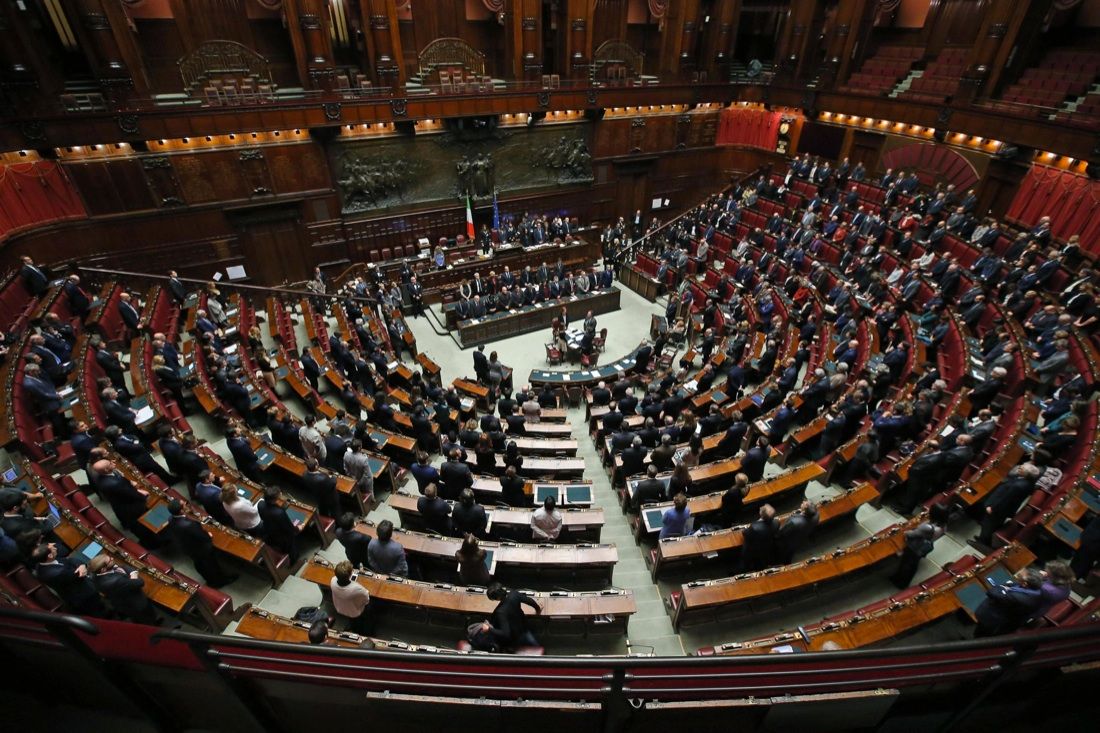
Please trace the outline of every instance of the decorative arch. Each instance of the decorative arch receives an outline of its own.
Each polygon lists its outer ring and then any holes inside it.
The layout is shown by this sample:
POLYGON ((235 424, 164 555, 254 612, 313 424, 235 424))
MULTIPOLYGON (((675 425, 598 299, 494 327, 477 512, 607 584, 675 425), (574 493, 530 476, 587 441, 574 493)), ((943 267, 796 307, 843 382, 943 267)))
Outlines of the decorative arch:
POLYGON ((598 69, 609 64, 620 64, 626 66, 629 77, 637 77, 643 73, 644 54, 636 50, 625 41, 618 39, 610 39, 600 45, 593 54, 593 64, 598 69))
POLYGON ((883 154, 883 166, 894 169, 915 170, 922 185, 929 186, 939 182, 954 184, 957 189, 964 190, 971 188, 978 182, 979 176, 973 164, 964 156, 957 151, 945 146, 931 143, 913 143, 889 150, 883 154))
POLYGON ((428 75, 434 70, 441 67, 461 67, 466 71, 481 75, 485 75, 485 55, 460 38, 443 37, 429 42, 418 55, 418 67, 421 75, 428 75))
POLYGON ((238 42, 227 40, 210 40, 199 45, 196 49, 179 60, 178 65, 185 90, 189 89, 206 80, 216 78, 245 79, 253 79, 261 83, 270 83, 271 79, 269 64, 266 58, 257 52, 238 42))

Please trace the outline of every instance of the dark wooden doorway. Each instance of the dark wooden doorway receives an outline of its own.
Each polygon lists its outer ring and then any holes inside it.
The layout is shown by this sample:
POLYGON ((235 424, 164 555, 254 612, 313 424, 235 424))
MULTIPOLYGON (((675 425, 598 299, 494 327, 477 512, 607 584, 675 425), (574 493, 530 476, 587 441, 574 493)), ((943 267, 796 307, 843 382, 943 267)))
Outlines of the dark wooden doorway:
POLYGON ((226 212, 227 218, 238 231, 248 279, 252 284, 276 286, 306 280, 310 272, 305 251, 300 203, 296 203, 234 209, 226 212))
POLYGON ((616 183, 617 190, 616 205, 619 214, 629 219, 636 210, 642 210, 643 214, 648 216, 650 211, 649 186, 649 174, 658 158, 651 156, 642 157, 615 161, 616 183))

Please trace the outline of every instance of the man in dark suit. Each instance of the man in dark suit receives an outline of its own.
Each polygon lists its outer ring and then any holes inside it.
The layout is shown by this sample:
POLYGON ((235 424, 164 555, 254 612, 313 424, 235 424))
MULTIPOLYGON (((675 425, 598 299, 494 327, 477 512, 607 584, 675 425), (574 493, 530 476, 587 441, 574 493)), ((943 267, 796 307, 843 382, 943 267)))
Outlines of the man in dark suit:
POLYGON ((259 460, 248 439, 244 437, 239 426, 233 425, 227 432, 227 446, 239 471, 247 478, 258 483, 263 483, 263 473, 259 464, 259 460))
POLYGON ((484 345, 479 345, 473 354, 473 358, 475 375, 478 381, 484 384, 489 384, 489 363, 484 351, 484 345))
POLYGON ((999 530, 1006 520, 1015 515, 1023 503, 1031 494, 1040 475, 1040 469, 1033 463, 1024 463, 1011 469, 1007 477, 999 483, 984 502, 984 511, 981 517, 981 528, 979 534, 971 543, 983 547, 985 552, 991 551, 994 533, 999 530))
POLYGON ((340 512, 340 505, 336 479, 330 475, 320 470, 318 462, 313 458, 307 458, 306 463, 306 472, 302 477, 303 488, 315 499, 317 508, 320 514, 331 517, 338 516, 340 512))
POLYGON ((118 390, 109 387, 103 390, 101 394, 104 409, 108 423, 120 427, 124 433, 140 436, 141 432, 136 424, 134 411, 120 402, 118 390))
POLYGON ((220 564, 210 535, 203 527, 201 523, 185 515, 181 503, 173 498, 168 505, 170 518, 166 529, 169 537, 178 549, 190 558, 208 586, 215 588, 219 588, 236 580, 239 575, 227 573, 220 564))
POLYGON ((460 460, 460 455, 457 449, 452 449, 448 456, 448 460, 444 462, 440 470, 440 477, 442 481, 439 493, 443 498, 453 501, 459 498, 461 491, 472 486, 473 482, 473 476, 469 466, 464 462, 460 460))
POLYGON ((167 282, 167 288, 172 298, 177 305, 182 304, 186 299, 187 294, 186 287, 179 278, 177 272, 173 270, 169 272, 169 278, 167 282))
POLYGON ((651 464, 647 469, 646 478, 638 482, 631 498, 631 506, 636 512, 645 504, 661 502, 667 498, 664 482, 656 478, 658 471, 657 467, 651 464))
POLYGON ((634 436, 630 447, 622 451, 621 456, 622 461, 621 472, 621 477, 626 478, 641 473, 644 467, 644 459, 647 453, 643 444, 643 439, 639 436, 634 436))
POLYGON ((45 336, 41 334, 34 334, 29 338, 30 352, 37 355, 40 360, 40 365, 54 384, 59 385, 64 384, 73 367, 71 362, 66 361, 63 357, 47 346, 45 336))
POLYGON ((763 476, 765 467, 769 456, 769 440, 765 437, 761 437, 757 440, 757 444, 748 450, 742 460, 741 468, 742 472, 746 474, 751 482, 755 482, 761 480, 763 476))
POLYGON ((87 471, 88 461, 92 450, 97 446, 98 442, 89 429, 87 423, 80 421, 71 421, 69 425, 71 433, 70 444, 80 468, 87 471))
POLYGON ((76 275, 71 275, 67 278, 63 287, 63 291, 66 297, 70 309, 82 321, 86 318, 90 310, 90 306, 91 302, 88 296, 80 286, 80 278, 76 275))
POLYGON ((23 264, 20 270, 20 274, 27 289, 33 296, 38 297, 44 294, 48 288, 49 280, 47 275, 42 269, 35 265, 31 257, 23 255, 22 260, 23 264))
POLYGON ((280 551, 288 555, 290 563, 295 563, 298 558, 297 538, 300 528, 291 518, 284 505, 279 487, 274 485, 266 485, 264 489, 264 497, 256 506, 265 531, 264 538, 265 542, 280 551))
POLYGON ((417 510, 426 529, 443 535, 448 536, 452 533, 451 510, 450 504, 438 496, 438 487, 434 484, 430 484, 425 488, 423 496, 417 500, 417 510))
POLYGON ((368 548, 370 541, 369 536, 355 529, 356 523, 356 516, 350 512, 346 512, 337 517, 335 536, 343 547, 348 560, 355 567, 368 568, 368 548))
POLYGON ((128 571, 117 564, 106 553, 101 553, 88 562, 88 572, 95 587, 117 614, 131 622, 154 626, 159 624, 159 618, 150 600, 144 592, 144 584, 137 570, 128 571))
POLYGON ((158 543, 156 536, 137 520, 146 510, 148 492, 137 488, 124 476, 118 471, 116 465, 111 460, 103 459, 95 463, 92 468, 97 475, 96 488, 100 496, 109 502, 122 527, 134 533, 142 544, 150 549, 156 547, 158 543))
POLYGON ((125 326, 132 332, 136 331, 140 323, 140 314, 131 301, 132 297, 128 292, 122 292, 119 297, 118 308, 120 316, 125 326))
POLYGON ((307 348, 303 348, 301 352, 300 361, 304 376, 305 376, 314 390, 319 390, 319 380, 321 373, 321 369, 307 348))
POLYGON ((775 515, 775 510, 769 503, 760 507, 758 519, 753 522, 742 532, 742 543, 741 556, 736 571, 740 573, 757 571, 775 564, 776 542, 780 527, 775 515))
POLYGON ((794 554, 799 551, 808 544, 810 535, 819 522, 819 514, 816 504, 809 500, 804 500, 798 510, 792 513, 782 525, 777 534, 778 563, 786 565, 792 562, 794 554))
POLYGON ((55 543, 43 543, 34 548, 31 555, 31 562, 37 566, 35 572, 39 580, 57 593, 74 614, 106 618, 110 614, 88 574, 88 567, 72 557, 59 558, 55 543))
POLYGON ((172 474, 164 469, 153 457, 146 445, 136 436, 125 434, 117 425, 111 425, 104 432, 104 436, 112 445, 117 452, 144 474, 152 474, 158 476, 163 482, 169 486, 179 481, 179 477, 172 474))
POLYGON ((56 437, 65 437, 68 433, 68 428, 64 415, 60 398, 54 386, 42 377, 40 368, 35 364, 28 364, 24 369, 24 376, 22 382, 23 389, 30 397, 37 410, 48 419, 56 437))

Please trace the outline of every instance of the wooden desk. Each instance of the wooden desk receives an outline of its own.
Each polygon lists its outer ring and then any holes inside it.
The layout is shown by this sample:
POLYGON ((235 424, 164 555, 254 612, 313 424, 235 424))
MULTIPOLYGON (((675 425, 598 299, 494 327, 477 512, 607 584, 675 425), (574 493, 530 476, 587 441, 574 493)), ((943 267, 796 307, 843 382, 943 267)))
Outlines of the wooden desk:
MULTIPOLYGON (((597 588, 610 587, 613 568, 619 557, 615 545, 570 544, 520 544, 505 542, 484 541, 480 543, 492 564, 495 576, 514 585, 533 578, 567 579, 573 583, 582 583, 597 588)), ((457 563, 455 555, 464 541, 457 537, 448 537, 401 528, 395 530, 394 539, 400 543, 409 555, 438 568, 443 568, 448 579, 457 580, 457 563)), ((377 533, 374 523, 368 520, 358 522, 357 529, 374 539, 377 533)))
POLYGON ((578 441, 571 438, 567 439, 535 437, 509 436, 508 440, 515 443, 521 455, 525 456, 525 465, 527 456, 538 455, 576 456, 578 448, 578 441))
MULTIPOLYGON (((532 541, 530 519, 535 508, 513 508, 501 506, 485 506, 491 522, 489 535, 519 541, 532 541)), ((561 508, 557 509, 563 518, 562 536, 576 542, 599 542, 605 514, 601 508, 561 508)), ((409 529, 423 530, 424 526, 416 505, 421 495, 399 490, 388 497, 387 502, 399 515, 402 526, 409 529)))
MULTIPOLYGON (((498 604, 487 597, 483 588, 421 582, 362 570, 356 578, 373 596, 387 603, 386 613, 402 613, 423 621, 432 621, 463 628, 470 622, 486 619, 498 604)), ((542 608, 542 613, 537 615, 525 605, 523 609, 531 624, 545 632, 624 633, 629 618, 636 610, 634 595, 629 590, 606 590, 594 592, 535 592, 530 594, 542 608)), ((334 573, 330 563, 318 556, 306 564, 301 577, 320 586, 326 592, 334 573)))
POLYGON ((991 572, 1013 574, 1035 561, 1034 555, 1024 547, 1015 543, 999 549, 964 572, 956 574, 950 572, 936 576, 922 584, 860 609, 804 627, 808 641, 798 633, 784 632, 747 641, 721 644, 706 651, 706 655, 724 656, 767 653, 777 646, 791 646, 797 651, 821 650, 826 642, 832 641, 845 650, 868 647, 881 642, 891 641, 960 610, 969 612, 968 603, 981 602, 989 586, 985 579, 991 572))
MULTIPOLYGON (((297 456, 287 453, 273 443, 265 441, 260 435, 249 429, 242 428, 244 437, 248 439, 251 447, 261 459, 261 466, 265 468, 272 465, 293 476, 300 478, 307 472, 305 462, 297 456)), ((337 491, 343 496, 351 500, 356 506, 360 515, 368 513, 365 498, 355 488, 355 483, 350 477, 330 471, 322 467, 320 470, 331 475, 336 479, 337 491)), ((371 469, 376 482, 389 478, 389 485, 393 486, 391 463, 387 459, 371 454, 370 459, 371 469)))
MULTIPOLYGON (((689 474, 692 479, 694 489, 698 490, 702 487, 719 482, 724 482, 723 490, 733 483, 733 479, 741 469, 741 458, 730 458, 720 461, 702 464, 689 469, 689 474)), ((645 479, 643 474, 626 479, 627 495, 632 498, 638 482, 645 479)), ((809 464, 801 469, 805 471, 804 475, 815 477, 820 475, 824 472, 815 464, 809 464), (816 466, 816 470, 811 467, 816 466)), ((671 476, 671 472, 659 473, 657 478, 662 479, 667 486, 668 480, 671 476)), ((772 449, 772 456, 776 455, 774 447, 772 449)), ((790 488, 795 488, 799 484, 792 484, 790 488)), ((693 499, 700 499, 705 497, 697 496, 693 499)))
MULTIPOLYGON (((563 480, 538 479, 525 481, 524 492, 527 496, 533 498, 536 494, 536 490, 545 487, 556 487, 560 494, 566 494, 571 487, 583 487, 590 498, 592 491, 591 481, 578 479, 573 481, 563 480)), ((481 476, 475 474, 471 488, 477 495, 497 502, 502 494, 499 477, 490 476, 481 476)), ((587 502, 559 502, 559 504, 566 504, 574 506, 590 506, 591 500, 587 502)))
POLYGON ((542 421, 535 423, 525 422, 524 426, 525 434, 537 438, 566 438, 572 435, 572 426, 567 423, 561 423, 542 421))
POLYGON ((685 623, 701 620, 720 620, 731 607, 741 603, 775 597, 787 592, 814 586, 842 578, 847 575, 869 569, 895 556, 904 544, 904 532, 916 527, 925 518, 917 517, 908 522, 893 525, 866 539, 823 556, 816 556, 801 562, 752 573, 703 582, 691 582, 681 586, 680 595, 674 597, 673 624, 677 629, 685 623))
POLYGON ((472 279, 475 273, 480 273, 484 281, 491 270, 501 274, 506 265, 517 275, 528 265, 535 269, 544 262, 553 267, 559 258, 570 271, 580 268, 587 270, 602 256, 598 240, 588 241, 579 237, 568 242, 556 243, 552 242, 526 247, 517 242, 500 246, 488 256, 481 256, 480 247, 473 242, 461 248, 450 248, 446 251, 448 267, 442 270, 430 269, 430 257, 405 258, 378 265, 369 262, 366 267, 370 269, 380 267, 388 279, 396 280, 403 260, 408 259, 417 272, 418 280, 423 286, 425 303, 434 303, 444 299, 444 294, 450 292, 456 293, 462 280, 472 279), (454 259, 456 252, 462 259, 454 259))
MULTIPOLYGON (((521 476, 530 477, 573 477, 580 478, 584 471, 584 460, 580 458, 555 458, 524 456, 523 466, 519 472, 521 476)), ((504 454, 496 454, 495 468, 503 474, 505 467, 504 454)), ((473 453, 467 451, 467 462, 472 468, 476 468, 476 458, 473 453)))
MULTIPOLYGON (((669 567, 716 559, 721 555, 726 556, 742 546, 742 534, 748 523, 717 531, 659 540, 655 552, 650 554, 651 572, 655 580, 669 567)), ((853 515, 859 507, 878 497, 878 491, 872 484, 864 483, 818 505, 819 527, 853 515)), ((664 510, 655 508, 662 505, 650 505, 653 509, 647 507, 644 512, 664 510)), ((785 522, 793 512, 778 518, 785 522)), ((642 525, 648 527, 649 522, 642 525)))
POLYGON ((532 386, 553 387, 570 387, 574 386, 591 387, 602 381, 606 381, 615 378, 620 374, 624 375, 633 372, 636 362, 637 353, 646 343, 642 342, 635 350, 615 361, 596 366, 587 370, 564 371, 532 370, 529 376, 529 382, 532 386))
POLYGON ((588 310, 598 314, 619 310, 620 292, 615 286, 609 289, 583 295, 553 300, 479 318, 460 321, 457 326, 458 336, 464 347, 490 342, 550 327, 552 320, 559 315, 561 307, 565 307, 570 321, 582 319, 588 310))
MULTIPOLYGON (((235 632, 255 639, 293 643, 310 644, 308 636, 310 624, 274 614, 262 609, 250 607, 238 623, 235 632)), ((340 632, 330 628, 325 645, 349 648, 366 648, 378 651, 422 652, 454 655, 485 654, 485 652, 462 651, 425 645, 411 645, 403 642, 362 636, 348 631, 340 632)))

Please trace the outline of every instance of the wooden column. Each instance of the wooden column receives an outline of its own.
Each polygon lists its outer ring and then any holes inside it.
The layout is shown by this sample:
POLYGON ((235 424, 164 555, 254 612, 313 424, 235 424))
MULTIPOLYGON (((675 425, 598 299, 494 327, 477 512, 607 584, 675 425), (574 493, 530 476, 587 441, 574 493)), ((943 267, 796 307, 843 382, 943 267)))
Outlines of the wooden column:
POLYGON ((251 0, 168 0, 186 50, 191 51, 206 41, 215 40, 228 40, 237 42, 254 50, 254 42, 248 20, 246 2, 251 0))
POLYGON ((741 11, 741 0, 717 0, 713 8, 713 13, 703 35, 703 47, 700 68, 706 71, 710 81, 726 80, 736 38, 736 25, 741 11))
POLYGON ((873 21, 875 0, 840 0, 837 7, 835 27, 827 40, 826 63, 833 72, 833 79, 846 79, 851 70, 853 53, 865 34, 865 30, 873 21))
POLYGON ((986 7, 975 43, 971 49, 960 90, 965 99, 992 94, 1003 76, 1006 63, 1020 40, 1027 40, 1030 36, 1026 29, 1030 26, 1040 27, 1043 19, 1050 9, 1053 0, 1017 0, 1009 3, 992 2, 986 7))
POLYGON ((505 0, 505 22, 507 34, 506 55, 512 71, 513 78, 517 80, 535 81, 540 79, 542 72, 541 13, 541 2, 537 0, 505 0))
POLYGON ((587 78, 591 62, 593 48, 592 43, 592 28, 596 0, 567 0, 566 9, 567 34, 566 67, 569 77, 575 79, 587 78))
POLYGON ((325 0, 285 0, 284 8, 299 69, 299 74, 303 87, 331 90, 334 86, 335 69, 331 41, 331 22, 325 0))
POLYGON ((380 86, 402 87, 405 79, 401 39, 394 0, 360 0, 363 27, 365 31, 369 58, 369 67, 374 72, 374 82, 380 86))
POLYGON ((3 65, 0 82, 9 87, 37 88, 44 94, 52 94, 60 91, 63 85, 59 68, 50 63, 45 51, 34 30, 25 20, 29 13, 20 13, 14 3, 0 3, 0 61, 3 65))
POLYGON ((143 96, 148 93, 149 87, 141 55, 129 26, 128 19, 121 4, 115 0, 65 0, 64 6, 72 22, 71 27, 99 84, 106 87, 132 87, 136 94, 143 96))
POLYGON ((699 13, 699 0, 683 0, 670 4, 664 20, 664 25, 661 35, 659 70, 661 75, 676 79, 696 69, 696 50, 695 45, 698 31, 699 13))
POLYGON ((791 0, 781 33, 777 51, 776 63, 783 77, 794 79, 800 76, 807 62, 806 51, 812 28, 815 10, 815 0, 791 0))

